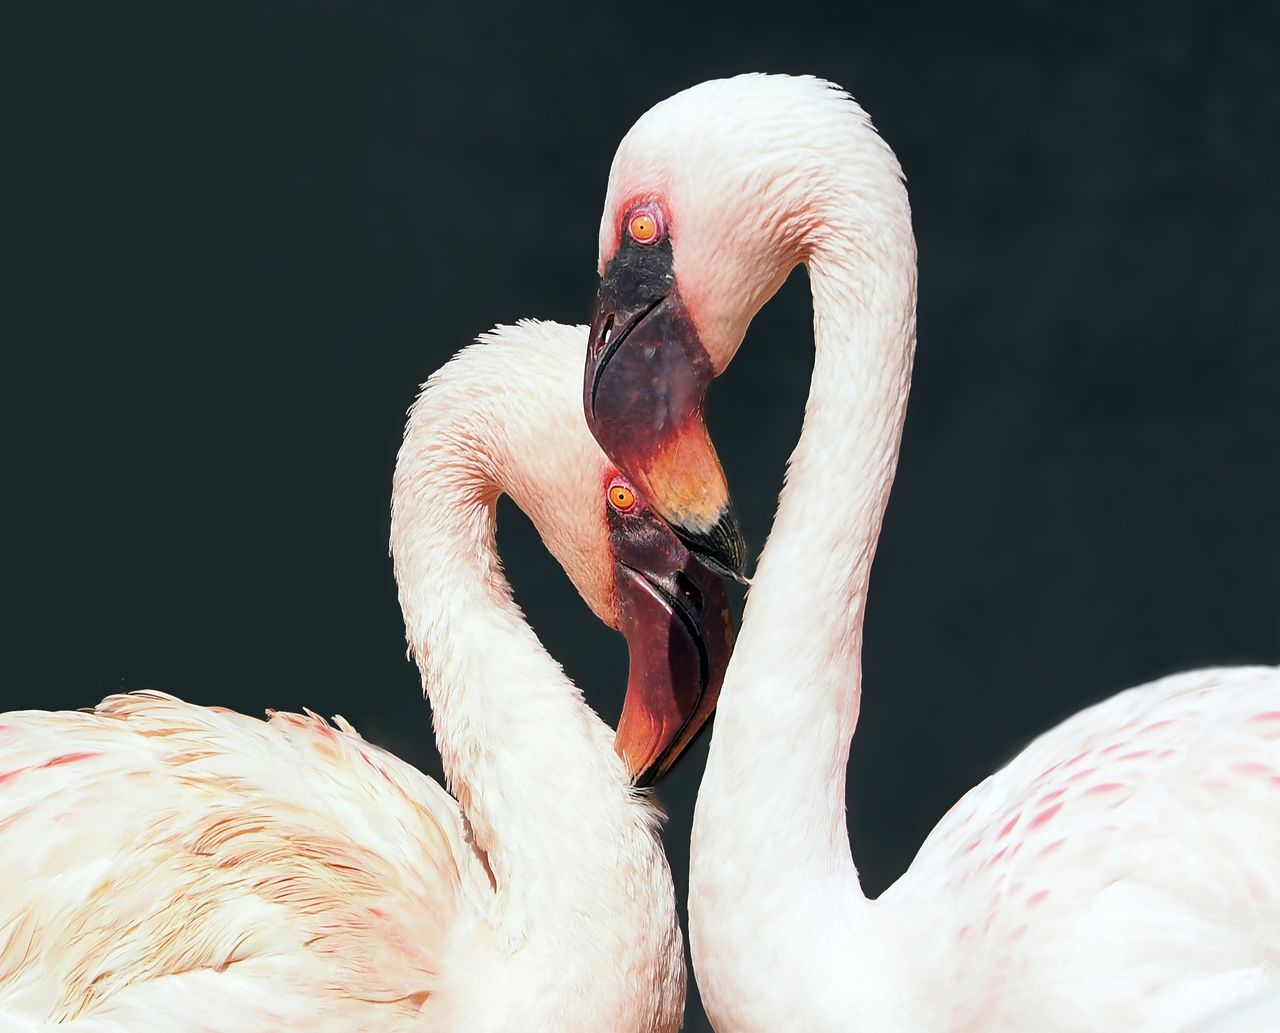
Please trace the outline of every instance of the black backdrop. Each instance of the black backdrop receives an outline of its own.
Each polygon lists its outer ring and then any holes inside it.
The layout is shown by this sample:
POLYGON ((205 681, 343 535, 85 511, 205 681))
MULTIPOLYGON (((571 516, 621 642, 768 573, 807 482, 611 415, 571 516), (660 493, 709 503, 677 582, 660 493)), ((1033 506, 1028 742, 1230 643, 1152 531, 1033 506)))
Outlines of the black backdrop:
MULTIPOLYGON (((110 691, 150 686, 259 714, 267 706, 343 713, 371 738, 436 772, 427 714, 405 652, 386 550, 389 479, 404 412, 421 380, 479 330, 526 315, 580 322, 592 299, 598 215, 612 149, 649 105, 695 81, 745 70, 812 72, 845 84, 870 111, 908 172, 921 258, 920 349, 900 471, 878 557, 867 628, 866 695, 849 784, 855 856, 872 893, 891 882, 948 804, 1043 727, 1122 687, 1194 664, 1280 659, 1280 412, 1277 19, 1269 5, 995 3, 979 14, 895 3, 576 6, 332 2, 46 11, 17 102, 26 131, 8 151, 25 184, 11 196, 27 236, 10 321, 8 472, 13 618, 4 637, 4 707, 86 706, 110 691)), ((751 543, 759 548, 798 427, 810 368, 808 287, 797 275, 755 323, 739 359, 714 392, 711 417, 751 543)), ((500 532, 507 567, 536 628, 606 717, 615 720, 626 663, 620 640, 596 625, 512 506, 500 532)), ((661 791, 680 895, 703 744, 661 791)), ((694 997, 687 1028, 707 1029, 694 997)))

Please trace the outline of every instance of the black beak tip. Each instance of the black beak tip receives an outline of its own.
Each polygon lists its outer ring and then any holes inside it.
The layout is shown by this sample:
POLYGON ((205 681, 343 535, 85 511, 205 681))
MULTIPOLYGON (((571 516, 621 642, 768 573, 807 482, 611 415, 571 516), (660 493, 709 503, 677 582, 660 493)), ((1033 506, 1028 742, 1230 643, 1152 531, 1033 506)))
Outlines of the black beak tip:
POLYGON ((648 789, 653 787, 658 781, 659 768, 657 764, 652 765, 633 780, 633 784, 636 788, 643 789, 648 789))
POLYGON ((706 566, 717 574, 745 584, 747 550, 745 540, 732 511, 726 509, 710 529, 696 531, 673 525, 678 536, 690 551, 706 566))

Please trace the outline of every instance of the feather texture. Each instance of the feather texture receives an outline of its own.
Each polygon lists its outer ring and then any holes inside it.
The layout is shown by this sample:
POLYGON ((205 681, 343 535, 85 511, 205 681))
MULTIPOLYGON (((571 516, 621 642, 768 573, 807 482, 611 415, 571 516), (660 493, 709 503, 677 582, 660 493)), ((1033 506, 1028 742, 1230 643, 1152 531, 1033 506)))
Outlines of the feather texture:
POLYGON ((358 736, 344 721, 333 727, 314 715, 276 713, 266 722, 148 692, 110 697, 89 713, 7 713, 0 722, 0 854, 8 888, 0 907, 0 1012, 44 1016, 52 1023, 162 1028, 189 1030, 307 1026, 317 1029, 408 1029, 438 986, 438 966, 452 936, 479 928, 489 880, 465 840, 458 804, 434 781, 358 736))

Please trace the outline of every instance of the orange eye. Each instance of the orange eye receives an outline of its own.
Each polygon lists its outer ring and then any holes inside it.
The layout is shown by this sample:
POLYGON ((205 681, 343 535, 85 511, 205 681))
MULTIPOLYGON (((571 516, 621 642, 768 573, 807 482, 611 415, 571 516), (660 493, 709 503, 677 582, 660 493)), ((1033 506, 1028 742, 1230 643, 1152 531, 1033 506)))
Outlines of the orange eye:
POLYGON ((649 243, 656 235, 657 229, 655 221, 650 215, 642 213, 634 216, 631 220, 629 228, 632 237, 639 243, 649 243))
POLYGON ((633 491, 629 487, 616 483, 609 488, 608 497, 611 505, 620 512, 630 511, 635 505, 636 499, 633 491))
POLYGON ((633 212, 628 222, 628 232, 632 239, 641 244, 654 244, 660 239, 662 232, 662 221, 659 213, 650 206, 645 206, 633 212))

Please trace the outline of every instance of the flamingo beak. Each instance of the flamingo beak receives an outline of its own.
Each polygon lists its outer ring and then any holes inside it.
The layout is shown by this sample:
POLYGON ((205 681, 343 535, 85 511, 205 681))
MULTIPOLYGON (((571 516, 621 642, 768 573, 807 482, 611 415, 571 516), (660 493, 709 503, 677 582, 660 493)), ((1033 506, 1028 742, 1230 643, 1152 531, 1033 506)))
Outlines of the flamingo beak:
MULTIPOLYGON (((626 763, 637 785, 648 787, 666 774, 691 744, 713 714, 734 641, 733 619, 724 583, 686 550, 668 528, 655 518, 637 532, 633 525, 620 536, 611 532, 615 553, 615 576, 621 629, 629 642, 630 664, 626 694, 614 747, 626 763)), ((612 525, 623 519, 610 513, 612 525)))
POLYGON ((584 387, 584 406, 590 430, 612 462, 633 482, 692 552, 715 571, 743 581, 747 549, 732 510, 725 476, 703 420, 703 400, 714 370, 674 283, 674 275, 654 276, 650 267, 637 264, 632 253, 623 248, 608 266, 599 288, 587 356, 584 387))

